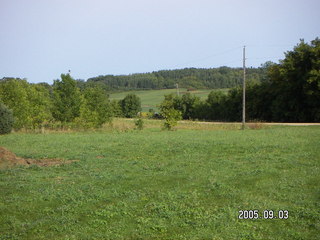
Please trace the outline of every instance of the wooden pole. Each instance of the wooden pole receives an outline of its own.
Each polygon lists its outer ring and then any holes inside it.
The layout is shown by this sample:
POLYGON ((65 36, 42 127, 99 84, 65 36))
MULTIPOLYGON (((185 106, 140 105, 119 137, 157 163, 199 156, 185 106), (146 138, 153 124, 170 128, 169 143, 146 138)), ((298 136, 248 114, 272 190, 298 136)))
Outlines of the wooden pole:
POLYGON ((243 48, 243 96, 242 117, 242 130, 246 129, 245 128, 245 99, 246 101, 245 96, 245 91, 246 91, 245 89, 246 85, 245 87, 246 77, 246 72, 245 59, 246 61, 245 54, 245 45, 243 48))
POLYGON ((179 87, 177 82, 176 84, 176 88, 177 96, 179 96, 179 87))

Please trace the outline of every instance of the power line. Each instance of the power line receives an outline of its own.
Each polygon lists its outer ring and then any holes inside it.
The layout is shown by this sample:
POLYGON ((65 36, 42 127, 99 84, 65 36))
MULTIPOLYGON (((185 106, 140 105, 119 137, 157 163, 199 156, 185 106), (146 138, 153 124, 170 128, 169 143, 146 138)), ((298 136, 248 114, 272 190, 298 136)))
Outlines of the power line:
MULTIPOLYGON (((210 58, 223 55, 227 53, 232 52, 241 48, 242 47, 234 47, 236 48, 229 49, 218 53, 212 54, 203 58, 202 58, 198 60, 194 60, 197 61, 201 61, 206 60, 210 58)), ((194 62, 193 60, 192 62, 194 62)))
POLYGON ((175 64, 177 65, 172 66, 172 68, 178 67, 184 65, 190 64, 191 63, 200 62, 214 57, 223 55, 233 51, 238 50, 242 48, 243 47, 239 46, 234 48, 228 49, 223 51, 208 55, 208 56, 201 58, 188 61, 180 64, 175 64))
MULTIPOLYGON (((236 47, 217 52, 204 57, 184 62, 185 63, 176 64, 166 69, 173 69, 179 67, 184 67, 189 64, 194 63, 200 62, 214 57, 221 56, 226 54, 243 48, 243 46, 238 46, 236 47)), ((271 48, 288 47, 292 47, 292 44, 249 44, 251 45, 246 45, 246 47, 255 48, 255 47, 262 48, 271 48)), ((279 60, 282 58, 278 56, 274 56, 276 57, 270 57, 246 58, 246 60, 253 60, 266 59, 266 61, 271 59, 275 59, 279 60)), ((242 60, 238 59, 236 59, 220 64, 220 66, 224 66, 231 63, 239 62, 242 60)))
POLYGON ((222 63, 222 64, 219 65, 221 66, 225 66, 227 64, 238 62, 242 61, 241 60, 240 58, 235 60, 234 60, 222 63))
POLYGON ((291 44, 249 44, 251 45, 247 45, 247 47, 252 47, 250 48, 257 47, 265 48, 268 47, 272 48, 283 47, 288 47, 292 48, 293 45, 291 44))

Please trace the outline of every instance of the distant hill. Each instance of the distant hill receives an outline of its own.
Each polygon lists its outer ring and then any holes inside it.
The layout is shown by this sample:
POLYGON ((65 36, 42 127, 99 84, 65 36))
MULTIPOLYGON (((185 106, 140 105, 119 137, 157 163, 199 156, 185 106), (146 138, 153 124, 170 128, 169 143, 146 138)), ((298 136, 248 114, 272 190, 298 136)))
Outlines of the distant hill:
MULTIPOLYGON (((86 85, 97 85, 106 89, 107 90, 126 90, 159 89, 169 89, 174 88, 176 83, 180 85, 178 87, 196 89, 212 89, 231 88, 241 84, 243 77, 243 72, 242 68, 219 67, 221 68, 211 68, 207 69, 203 68, 189 68, 174 70, 164 70, 148 73, 144 73, 125 75, 107 75, 89 78, 85 84, 86 85)), ((262 82, 266 77, 266 68, 247 68, 247 82, 262 82)))

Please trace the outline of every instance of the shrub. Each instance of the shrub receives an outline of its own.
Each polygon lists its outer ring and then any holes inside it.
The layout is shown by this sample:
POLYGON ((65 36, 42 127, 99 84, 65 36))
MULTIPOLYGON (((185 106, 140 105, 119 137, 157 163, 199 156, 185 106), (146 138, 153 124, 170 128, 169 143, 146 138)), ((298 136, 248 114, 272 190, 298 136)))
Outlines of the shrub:
POLYGON ((13 125, 14 122, 13 115, 12 111, 5 106, 4 104, 0 103, 0 134, 7 134, 11 132, 13 125))
POLYGON ((181 117, 182 115, 180 111, 173 109, 168 109, 163 115, 165 119, 163 127, 166 130, 172 130, 172 128, 176 126, 178 122, 179 119, 180 121, 182 117, 181 117))
POLYGON ((132 118, 137 116, 138 112, 142 111, 141 110, 141 101, 139 97, 137 95, 133 94, 128 94, 125 98, 120 101, 121 108, 122 108, 123 115, 127 118, 132 118))
POLYGON ((178 119, 179 121, 182 117, 181 111, 174 109, 174 99, 173 95, 166 95, 164 100, 161 104, 160 107, 161 115, 165 120, 163 127, 167 130, 172 130, 173 127, 177 125, 178 119))
POLYGON ((135 125, 137 130, 143 130, 144 126, 144 122, 142 118, 139 118, 135 120, 135 125))

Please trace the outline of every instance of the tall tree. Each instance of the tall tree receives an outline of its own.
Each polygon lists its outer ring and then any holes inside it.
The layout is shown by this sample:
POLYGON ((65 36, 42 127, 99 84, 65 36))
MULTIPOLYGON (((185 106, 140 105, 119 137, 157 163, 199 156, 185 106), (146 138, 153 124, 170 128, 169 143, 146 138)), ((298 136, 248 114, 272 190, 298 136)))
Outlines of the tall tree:
POLYGON ((221 91, 211 91, 206 101, 208 108, 208 110, 207 115, 210 120, 224 120, 225 118, 224 110, 224 105, 226 98, 226 94, 221 91))
POLYGON ((33 84, 29 86, 28 93, 28 99, 31 107, 30 108, 30 113, 29 111, 31 123, 33 128, 37 128, 41 126, 44 122, 52 120, 52 99, 51 101, 49 90, 45 87, 41 85, 33 84))
POLYGON ((42 85, 36 84, 29 84, 26 80, 16 79, 7 79, 0 83, 0 97, 5 104, 11 109, 13 110, 15 121, 14 128, 18 129, 23 127, 28 128, 36 128, 46 121, 51 120, 51 105, 52 107, 49 90, 42 85))
POLYGON ((285 59, 280 62, 280 64, 272 66, 270 69, 270 80, 271 82, 270 91, 275 96, 271 104, 271 110, 273 115, 273 119, 277 121, 292 121, 296 122, 309 121, 320 121, 320 48, 320 39, 317 38, 310 43, 312 44, 308 44, 301 40, 299 44, 295 47, 293 51, 290 51, 285 54, 285 59))
POLYGON ((12 109, 14 116, 15 121, 14 122, 14 128, 18 129, 23 127, 27 127, 31 125, 31 121, 30 112, 31 106, 28 97, 28 91, 29 85, 26 80, 18 79, 6 79, 0 82, 0 99, 8 108, 12 109))
POLYGON ((53 117, 57 120, 63 122, 70 122, 80 115, 81 94, 76 82, 69 74, 61 74, 61 80, 55 80, 53 86, 53 117))
POLYGON ((94 128, 100 127, 106 122, 111 120, 112 115, 112 111, 109 99, 107 94, 100 88, 88 88, 83 92, 82 99, 82 103, 80 109, 80 120, 83 126, 88 127, 96 127, 94 128))
POLYGON ((0 135, 2 134, 6 134, 11 132, 13 125, 14 122, 13 115, 12 111, 6 107, 3 103, 0 102, 0 135))

